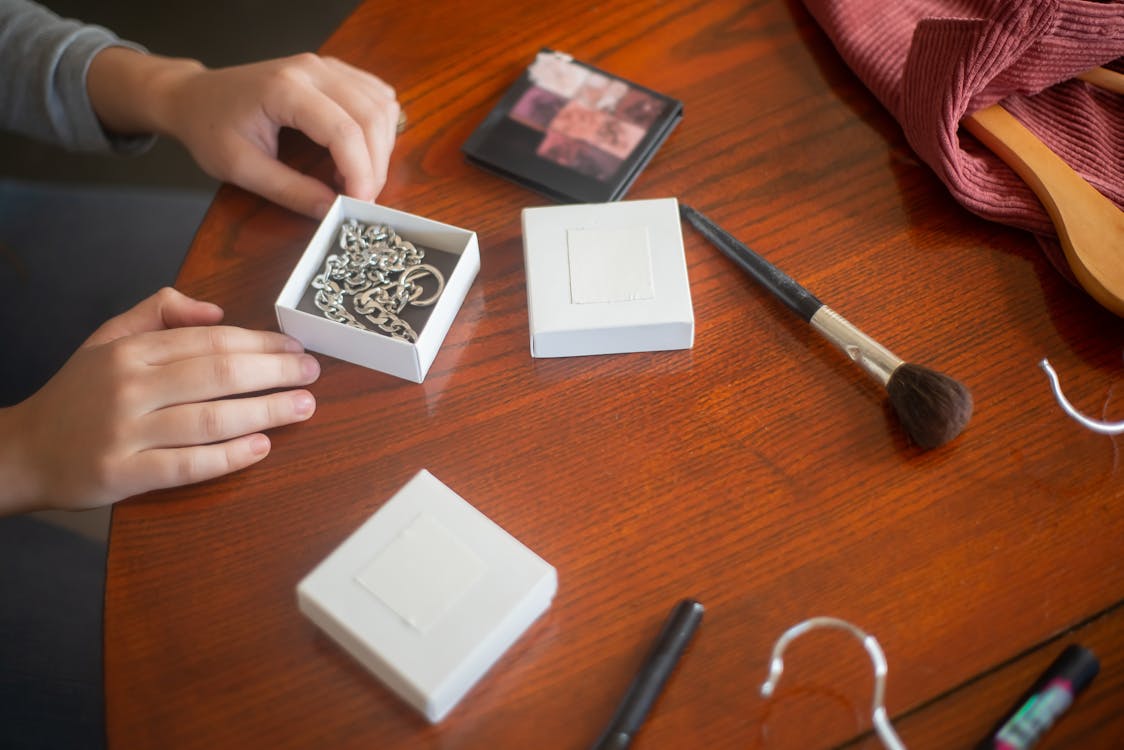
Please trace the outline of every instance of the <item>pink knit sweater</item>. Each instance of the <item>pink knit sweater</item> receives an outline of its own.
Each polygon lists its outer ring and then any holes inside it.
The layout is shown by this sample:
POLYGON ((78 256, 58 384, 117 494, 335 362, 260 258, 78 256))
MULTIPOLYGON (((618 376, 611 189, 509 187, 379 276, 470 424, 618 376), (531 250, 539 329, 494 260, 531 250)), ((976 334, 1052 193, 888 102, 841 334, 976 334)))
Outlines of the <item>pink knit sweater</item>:
POLYGON ((805 0, 806 5, 833 41, 845 61, 897 119, 914 151, 939 175, 957 201, 980 216, 1035 232, 1056 266, 1069 276, 1051 221, 1035 195, 1012 170, 958 126, 965 115, 999 102, 1105 196, 1124 208, 1124 97, 1094 87, 1073 76, 1100 65, 1124 71, 1124 2, 1084 0, 805 0))

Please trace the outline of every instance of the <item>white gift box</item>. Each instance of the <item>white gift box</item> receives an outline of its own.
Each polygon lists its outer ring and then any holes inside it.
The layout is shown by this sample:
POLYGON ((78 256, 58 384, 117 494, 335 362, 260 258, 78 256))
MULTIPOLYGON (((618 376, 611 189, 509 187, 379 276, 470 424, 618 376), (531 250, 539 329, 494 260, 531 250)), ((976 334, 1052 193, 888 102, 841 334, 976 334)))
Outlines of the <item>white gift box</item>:
POLYGON ((308 349, 412 381, 422 383, 480 267, 478 241, 474 232, 381 206, 341 196, 336 199, 289 278, 275 303, 280 330, 297 339, 308 349), (386 223, 403 238, 418 246, 443 251, 459 257, 452 271, 446 275, 445 287, 413 343, 393 338, 373 330, 362 330, 298 308, 314 277, 322 271, 327 255, 337 251, 340 226, 351 218, 364 224, 386 223))
POLYGON ((677 200, 670 198, 597 204, 565 205, 523 209, 522 218, 531 347, 533 357, 556 357, 691 348, 694 338, 694 321, 677 200))
POLYGON ((297 586, 299 609, 408 703, 436 724, 445 715, 548 606, 558 586, 555 569, 423 469, 297 586))

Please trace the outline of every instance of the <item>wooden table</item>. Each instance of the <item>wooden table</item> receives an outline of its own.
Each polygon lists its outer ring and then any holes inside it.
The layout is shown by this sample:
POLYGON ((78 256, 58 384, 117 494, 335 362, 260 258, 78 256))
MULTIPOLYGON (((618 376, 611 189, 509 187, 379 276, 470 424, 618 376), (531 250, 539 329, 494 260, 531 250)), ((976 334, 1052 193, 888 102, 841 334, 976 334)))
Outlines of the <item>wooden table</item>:
MULTIPOLYGON (((889 662, 887 706, 908 748, 970 747, 1069 641, 1097 651, 1103 672, 1040 747, 1119 747, 1124 733, 1124 498, 1118 442, 1086 431, 1061 413, 1036 362, 1048 355, 1079 409, 1111 420, 1124 417, 1115 389, 1123 371, 1124 326, 1058 275, 1029 235, 978 219, 953 202, 931 171, 913 158, 896 123, 851 73, 800 2, 618 2, 571 4, 366 2, 322 48, 395 84, 411 122, 398 143, 383 204, 478 231, 483 266, 424 384, 414 384, 325 357, 312 421, 273 432, 273 455, 256 467, 219 481, 127 501, 113 512, 106 607, 108 734, 113 748, 585 748, 599 734, 673 603, 692 595, 708 607, 702 626, 637 740, 637 748, 760 748, 879 747, 870 730, 871 669, 860 644, 839 633, 810 634, 791 646, 779 692, 768 702, 758 696, 773 642, 788 627, 814 614, 842 617, 878 636, 889 662), (676 196, 710 214, 892 350, 955 376, 973 388, 977 413, 958 441, 928 453, 908 444, 877 386, 689 229, 683 230, 698 330, 691 351, 534 360, 529 353, 519 210, 549 201, 464 163, 458 148, 542 45, 559 49, 685 101, 685 119, 633 187, 630 199, 676 196), (428 725, 297 612, 296 583, 422 467, 427 469, 557 568, 561 585, 552 607, 439 726, 428 725)), ((273 301, 316 225, 237 190, 223 188, 196 239, 178 283, 183 291, 221 303, 235 325, 274 329, 273 301)), ((323 175, 332 169, 325 152, 297 142, 288 158, 323 175)))

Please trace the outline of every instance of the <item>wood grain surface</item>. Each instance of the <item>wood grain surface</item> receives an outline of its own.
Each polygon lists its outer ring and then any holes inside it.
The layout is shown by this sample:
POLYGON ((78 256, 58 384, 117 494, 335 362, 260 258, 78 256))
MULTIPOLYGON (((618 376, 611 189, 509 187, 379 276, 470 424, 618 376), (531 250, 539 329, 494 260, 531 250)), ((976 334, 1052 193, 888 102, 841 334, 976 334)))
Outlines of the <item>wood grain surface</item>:
MULTIPOLYGON (((1118 440, 1087 432, 1060 412, 1036 363, 1049 356, 1074 404, 1096 417, 1123 419, 1124 326, 1056 272, 1029 235, 978 219, 954 203, 936 177, 912 155, 897 124, 850 72, 799 1, 510 3, 365 2, 321 50, 376 73, 395 86, 408 116, 380 203, 478 232, 483 266, 424 384, 414 384, 325 357, 312 421, 272 432, 273 452, 263 463, 220 481, 135 498, 114 508, 105 622, 108 729, 111 748, 584 748, 599 735, 671 606, 683 596, 697 597, 707 608, 702 626, 636 740, 636 748, 776 748, 879 747, 870 730, 871 668, 860 645, 839 633, 810 634, 792 645, 777 695, 767 702, 758 696, 773 642, 787 627, 816 614, 845 618, 878 637, 889 661, 887 707, 910 748, 971 747, 1068 641, 1084 642, 1100 655, 1103 671, 1040 748, 1120 748, 1124 734, 1124 515, 1118 440), (463 162, 459 147, 542 46, 557 49, 684 101, 685 118, 630 191, 629 199, 675 196, 705 212, 898 355, 955 376, 972 388, 977 410, 964 435, 928 453, 908 444, 877 385, 686 226, 684 236, 697 328, 690 351, 537 360, 530 358, 519 211, 550 201, 463 162), (430 726, 298 613, 295 584, 422 467, 557 567, 560 587, 554 603, 440 725, 430 726)), ((177 282, 182 291, 222 304, 232 324, 274 330, 273 301, 316 227, 312 223, 229 186, 220 191, 177 282)), ((326 153, 294 137, 285 143, 288 160, 323 176, 332 172, 326 153)))

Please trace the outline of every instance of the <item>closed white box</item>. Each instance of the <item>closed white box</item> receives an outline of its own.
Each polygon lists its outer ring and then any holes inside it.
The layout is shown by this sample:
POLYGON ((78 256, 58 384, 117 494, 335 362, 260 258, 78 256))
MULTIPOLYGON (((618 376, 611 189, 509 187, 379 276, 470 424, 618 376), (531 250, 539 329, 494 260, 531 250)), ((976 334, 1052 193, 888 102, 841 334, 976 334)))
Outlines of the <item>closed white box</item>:
POLYGON ((694 319, 677 200, 670 198, 597 204, 567 205, 523 209, 522 219, 531 348, 533 357, 556 357, 691 348, 694 338, 694 319))
POLYGON ((415 382, 423 381, 480 267, 480 258, 477 237, 473 232, 374 204, 339 195, 320 225, 277 299, 275 304, 280 330, 297 339, 308 349, 415 382), (326 257, 336 251, 339 229, 344 222, 353 218, 362 224, 383 223, 416 245, 443 251, 460 256, 452 272, 447 276, 444 289, 413 344, 371 330, 364 331, 297 308, 313 278, 322 271, 326 257))
POLYGON ((548 607, 558 586, 555 569, 423 469, 297 586, 299 609, 430 722, 438 723, 510 646, 548 607))

